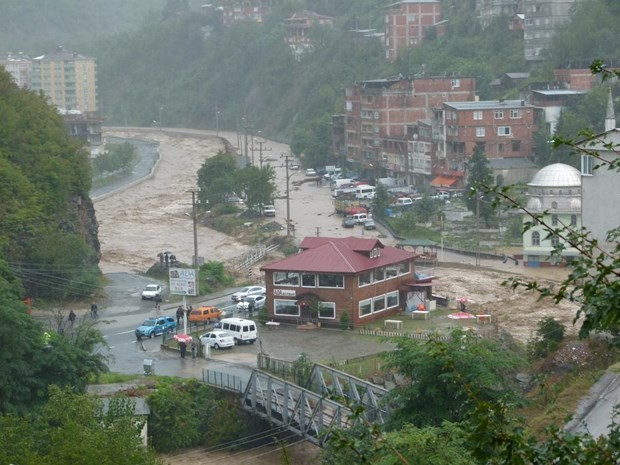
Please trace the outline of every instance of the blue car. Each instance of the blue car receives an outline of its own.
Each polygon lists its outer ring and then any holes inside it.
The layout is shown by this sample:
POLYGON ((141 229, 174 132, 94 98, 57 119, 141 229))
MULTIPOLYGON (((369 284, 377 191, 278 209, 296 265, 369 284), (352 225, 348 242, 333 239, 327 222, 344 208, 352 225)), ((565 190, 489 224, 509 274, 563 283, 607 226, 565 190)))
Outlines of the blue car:
POLYGON ((136 338, 140 340, 144 337, 153 338, 151 337, 167 333, 173 333, 176 327, 176 320, 172 317, 151 317, 143 322, 135 331, 136 338))

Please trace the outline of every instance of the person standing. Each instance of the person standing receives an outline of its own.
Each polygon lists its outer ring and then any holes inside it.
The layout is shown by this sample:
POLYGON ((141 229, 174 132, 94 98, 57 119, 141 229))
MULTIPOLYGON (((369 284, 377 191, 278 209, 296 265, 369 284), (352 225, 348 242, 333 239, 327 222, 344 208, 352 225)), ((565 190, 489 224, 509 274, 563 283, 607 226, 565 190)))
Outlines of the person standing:
POLYGON ((183 318, 183 314, 184 314, 182 306, 179 306, 176 312, 177 326, 179 326, 181 321, 183 318))
POLYGON ((196 357, 196 343, 193 339, 190 344, 191 350, 192 359, 195 359, 196 357))
POLYGON ((186 357, 187 345, 185 341, 181 341, 179 344, 180 348, 180 355, 183 359, 186 357))
POLYGON ((73 310, 70 310, 70 312, 68 316, 68 319, 71 324, 72 327, 76 318, 76 315, 73 310))
POLYGON ((91 317, 95 319, 98 318, 98 307, 96 303, 94 302, 93 302, 90 307, 91 317))

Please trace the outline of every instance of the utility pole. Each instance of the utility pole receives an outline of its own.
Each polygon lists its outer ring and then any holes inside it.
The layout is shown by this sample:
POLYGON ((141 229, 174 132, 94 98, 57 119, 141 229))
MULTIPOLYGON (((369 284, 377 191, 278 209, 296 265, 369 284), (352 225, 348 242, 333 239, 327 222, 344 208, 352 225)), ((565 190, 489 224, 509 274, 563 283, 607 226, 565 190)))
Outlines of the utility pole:
POLYGON ((195 198, 196 190, 193 189, 191 192, 192 194, 192 209, 193 231, 194 252, 193 265, 194 268, 198 268, 198 256, 197 233, 197 222, 196 203, 195 198))
POLYGON ((219 116, 220 112, 217 103, 216 105, 215 113, 216 123, 216 136, 219 136, 219 116))
POLYGON ((287 236, 290 236, 291 229, 290 210, 290 201, 289 178, 289 155, 287 154, 285 158, 286 176, 286 214, 287 232, 287 236))
POLYGON ((259 146, 259 167, 262 168, 263 166, 263 151, 271 151, 272 149, 268 147, 264 148, 263 149, 263 145, 267 143, 266 139, 261 141, 256 141, 259 146))
POLYGON ((477 224, 476 228, 477 248, 476 255, 475 266, 479 267, 480 265, 481 244, 480 243, 480 203, 481 195, 477 191, 476 196, 476 210, 477 224))

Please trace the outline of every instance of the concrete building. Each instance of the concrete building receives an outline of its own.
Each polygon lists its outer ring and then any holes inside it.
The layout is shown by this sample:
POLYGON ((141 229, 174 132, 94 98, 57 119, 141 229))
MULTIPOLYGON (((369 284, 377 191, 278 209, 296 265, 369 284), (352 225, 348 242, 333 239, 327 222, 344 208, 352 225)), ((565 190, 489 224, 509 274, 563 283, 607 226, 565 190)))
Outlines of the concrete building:
POLYGON ((398 178, 400 184, 414 184, 416 177, 432 176, 430 159, 431 146, 417 144, 431 142, 424 137, 424 129, 412 129, 411 126, 417 125, 422 121, 430 122, 433 116, 433 109, 441 108, 445 101, 474 101, 476 90, 475 79, 464 77, 421 77, 407 78, 400 76, 395 78, 361 81, 345 89, 345 129, 346 161, 366 177, 383 177, 389 175, 398 178))
POLYGON ((464 175, 467 163, 475 147, 479 147, 488 159, 509 158, 527 158, 532 156, 533 142, 533 135, 536 130, 536 108, 522 100, 499 100, 495 101, 461 102, 446 102, 436 119, 438 132, 443 134, 444 141, 443 150, 437 153, 437 169, 447 170, 464 175))
POLYGON ((607 241, 607 232, 620 226, 620 176, 617 169, 609 169, 609 164, 613 162, 617 163, 618 155, 617 149, 620 145, 620 129, 617 128, 612 96, 610 91, 605 122, 605 131, 597 135, 590 141, 585 142, 581 145, 586 150, 595 152, 597 156, 582 154, 581 161, 582 199, 583 209, 583 225, 605 250, 612 250, 616 243, 607 241))
POLYGON ((528 194, 527 210, 534 215, 538 215, 538 221, 525 213, 523 217, 524 224, 530 222, 534 225, 523 234, 523 243, 524 265, 531 267, 556 266, 561 265, 564 260, 571 260, 579 254, 577 250, 561 239, 560 235, 549 235, 548 230, 544 228, 543 223, 549 227, 560 229, 565 227, 578 231, 581 227, 581 214, 582 210, 581 193, 581 176, 578 170, 568 165, 557 163, 545 167, 539 171, 528 185, 528 194), (553 248, 562 243, 565 247, 559 256, 552 256, 553 248))
POLYGON ((523 0, 476 0, 476 10, 478 17, 483 25, 487 24, 495 18, 503 16, 512 18, 515 15, 521 11, 523 0))
MULTIPOLYGON (((271 0, 223 0, 218 8, 221 12, 222 21, 224 26, 229 27, 235 23, 243 21, 263 22, 265 17, 269 12, 271 8, 271 0)), ((203 5, 203 9, 206 9, 212 5, 203 5)))
POLYGON ((387 60, 394 61, 398 56, 399 50, 419 45, 425 38, 427 33, 433 29, 435 34, 439 34, 443 32, 441 20, 441 2, 437 0, 404 0, 385 6, 385 22, 386 28, 384 46, 387 60))
POLYGON ((525 16, 524 29, 524 52, 526 60, 544 60, 544 51, 551 45, 553 37, 559 27, 565 24, 570 19, 570 12, 575 0, 523 0, 523 12, 525 16))
POLYGON ((311 29, 319 27, 333 27, 333 18, 305 10, 300 12, 295 13, 285 20, 286 32, 286 41, 297 60, 300 60, 303 54, 313 51, 313 47, 311 35, 311 29))
POLYGON ((432 289, 428 277, 422 279, 415 274, 415 253, 384 245, 377 239, 355 238, 306 237, 300 245, 300 253, 261 267, 265 277, 268 313, 271 320, 298 324, 315 318, 323 326, 338 326, 343 313, 348 313, 352 326, 360 326, 402 311, 409 294, 419 281, 424 281, 424 286, 419 286, 427 300, 432 296, 432 289), (318 311, 314 316, 313 307, 318 311))
POLYGON ((33 58, 32 63, 31 88, 36 91, 42 91, 58 109, 70 110, 77 110, 84 113, 97 111, 97 89, 96 66, 94 59, 66 50, 61 45, 52 53, 33 58))
POLYGON ((17 54, 11 54, 11 53, 5 56, 0 56, 0 63, 13 78, 14 82, 21 88, 31 88, 32 59, 21 53, 17 54))

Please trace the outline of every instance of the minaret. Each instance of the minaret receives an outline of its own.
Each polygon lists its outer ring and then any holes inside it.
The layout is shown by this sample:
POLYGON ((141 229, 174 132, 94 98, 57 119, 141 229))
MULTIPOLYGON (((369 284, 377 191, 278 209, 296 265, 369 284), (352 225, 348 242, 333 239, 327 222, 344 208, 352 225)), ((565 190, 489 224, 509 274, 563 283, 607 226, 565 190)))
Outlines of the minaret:
POLYGON ((614 108, 612 94, 611 86, 609 86, 609 95, 608 100, 607 111, 605 119, 605 132, 608 132, 612 130, 616 129, 616 121, 614 108))

